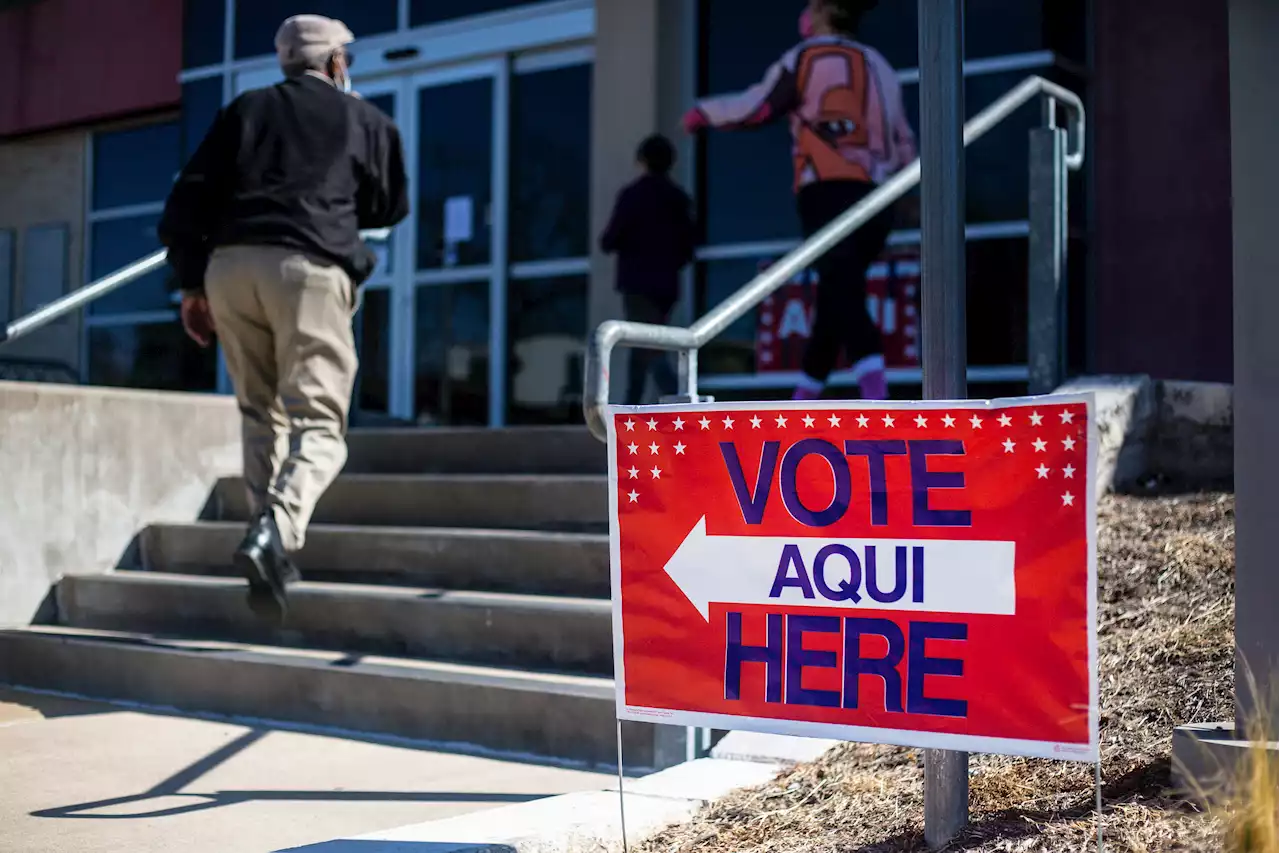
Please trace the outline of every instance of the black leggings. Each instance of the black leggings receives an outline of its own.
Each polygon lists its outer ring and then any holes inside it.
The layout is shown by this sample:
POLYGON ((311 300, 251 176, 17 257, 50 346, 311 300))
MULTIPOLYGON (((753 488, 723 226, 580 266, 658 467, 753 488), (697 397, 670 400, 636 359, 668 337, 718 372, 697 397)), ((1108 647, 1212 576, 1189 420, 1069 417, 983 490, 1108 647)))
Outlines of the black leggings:
MULTIPOLYGON (((881 334, 871 319, 866 306, 866 270, 883 251, 895 220, 890 207, 878 214, 813 264, 818 276, 814 325, 802 363, 805 375, 824 383, 835 366, 842 344, 850 361, 856 364, 859 360, 882 352, 881 334)), ((797 205, 806 240, 875 189, 875 184, 858 181, 820 181, 802 187, 797 194, 797 205)))

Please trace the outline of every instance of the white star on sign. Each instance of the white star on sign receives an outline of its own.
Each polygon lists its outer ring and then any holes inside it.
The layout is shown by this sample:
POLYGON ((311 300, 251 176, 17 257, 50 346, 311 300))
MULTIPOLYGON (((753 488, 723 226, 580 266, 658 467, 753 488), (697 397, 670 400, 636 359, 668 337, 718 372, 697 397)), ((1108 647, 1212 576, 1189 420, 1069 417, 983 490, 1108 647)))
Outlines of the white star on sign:
POLYGON ((634 443, 628 445, 629 452, 634 455, 638 452, 638 445, 634 443))
POLYGON ((1043 416, 1037 412, 1033 412, 1030 418, 1031 425, 1040 426, 1043 420, 1043 416))
POLYGON ((652 476, 654 480, 660 479, 661 474, 661 470, 655 466, 651 471, 652 476))
POLYGON ((631 467, 628 472, 630 479, 637 479, 639 475, 639 471, 636 467, 631 467))
POLYGON ((858 424, 860 428, 867 428, 869 424, 869 419, 866 415, 861 415, 856 418, 858 424))
POLYGON ((634 503, 638 501, 639 493, 634 490, 629 493, 628 492, 629 502, 634 503))
POLYGON ((1036 439, 1033 443, 1035 448, 1035 452, 1045 452, 1048 443, 1041 439, 1036 439))
POLYGON ((1074 497, 1070 492, 1062 494, 1063 506, 1074 506, 1074 497))
POLYGON ((675 451, 677 455, 684 455, 686 447, 683 443, 678 442, 675 446, 675 451))
POLYGON ((893 427, 895 424, 895 419, 890 415, 886 414, 882 420, 883 424, 887 427, 893 427))
POLYGON ((1011 426, 1012 422, 1012 418, 1007 414, 1002 414, 998 419, 1002 427, 1007 427, 1011 426))
POLYGON ((918 415, 915 419, 916 425, 921 428, 925 428, 927 425, 927 419, 922 415, 918 415))
POLYGON ((1070 479, 1074 479, 1074 474, 1076 469, 1071 465, 1067 465, 1063 470, 1063 474, 1065 478, 1070 479))
POLYGON ((652 455, 657 455, 660 449, 658 443, 654 443, 649 446, 652 455))
POLYGON ((804 424, 807 428, 811 428, 814 426, 815 420, 812 416, 806 415, 803 419, 804 424))
POLYGON ((829 422, 832 427, 839 427, 841 419, 837 416, 833 414, 828 418, 829 422))
POLYGON ((758 416, 753 416, 750 420, 753 429, 759 429, 763 420, 758 416))
POLYGON ((1069 437, 1063 439, 1062 442, 1065 450, 1073 450, 1075 445, 1075 440, 1069 437))
POLYGON ((1062 425, 1063 424, 1068 424, 1072 423, 1073 419, 1073 413, 1069 411, 1063 411, 1060 415, 1062 425))
POLYGON ((949 415, 945 415, 942 419, 945 427, 949 428, 953 428, 955 424, 955 418, 949 415))
POLYGON ((628 432, 634 431, 635 426, 635 422, 633 420, 629 420, 624 423, 626 427, 628 432))
POLYGON ((781 428, 786 428, 787 420, 784 416, 780 415, 776 419, 777 426, 781 428))
POLYGON ((1045 464, 1040 464, 1042 465, 1035 469, 1038 475, 1038 479, 1047 479, 1049 474, 1050 470, 1045 464))
POLYGON ((700 418, 699 423, 702 430, 708 430, 710 426, 711 421, 705 417, 701 419, 700 418))
POLYGON ((983 421, 976 415, 974 415, 970 421, 971 424, 974 429, 981 429, 983 421))
POLYGON ((723 423, 726 429, 732 429, 734 424, 733 418, 726 416, 723 421, 723 423))
POLYGON ((1016 446, 1016 443, 1010 439, 1006 439, 1003 443, 1004 448, 1006 453, 1013 453, 1016 446))
POLYGON ((682 418, 677 417, 673 424, 675 429, 681 432, 684 428, 685 423, 682 418))
POLYGON ((647 425, 650 431, 656 431, 658 424, 656 420, 651 418, 647 423, 647 425))

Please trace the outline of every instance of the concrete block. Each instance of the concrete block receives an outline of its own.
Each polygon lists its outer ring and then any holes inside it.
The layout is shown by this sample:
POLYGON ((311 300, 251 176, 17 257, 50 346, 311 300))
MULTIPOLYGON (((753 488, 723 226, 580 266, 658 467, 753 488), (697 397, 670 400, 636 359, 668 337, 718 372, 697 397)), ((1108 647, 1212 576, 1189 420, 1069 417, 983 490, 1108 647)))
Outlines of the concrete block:
POLYGON ((711 757, 742 762, 759 762, 785 766, 813 761, 842 741, 836 740, 790 736, 740 731, 731 731, 711 751, 711 757))
POLYGON ((1130 488, 1147 473, 1149 448, 1158 415, 1156 386, 1147 376, 1096 376, 1073 379, 1058 389, 1056 393, 1094 393, 1098 445, 1096 483, 1098 497, 1108 492, 1130 488))
MULTIPOLYGON (((500 591, 608 599, 610 592, 608 534, 452 528, 421 528, 315 525, 309 529, 306 546, 296 559, 307 580, 500 591)), ((230 575, 229 558, 244 534, 244 524, 237 522, 152 525, 141 534, 141 567, 158 572, 230 575)))
POLYGON ((406 428, 352 430, 348 437, 349 457, 344 472, 352 474, 399 474, 422 473, 453 474, 605 474, 608 450, 583 427, 457 428, 414 429, 406 428))
POLYGON ((1159 386, 1158 403, 1159 407, 1158 424, 1151 443, 1149 465, 1153 473, 1160 473, 1178 479, 1197 481, 1231 481, 1233 477, 1234 457, 1234 427, 1233 390, 1231 385, 1219 383, 1163 381, 1159 386))
POLYGON ((138 531, 154 522, 190 521, 198 516, 218 478, 240 471, 240 418, 234 400, 228 397, 97 388, 0 383, 0 467, 5 479, 0 495, 0 625, 26 625, 42 606, 53 582, 67 572, 104 572, 116 566, 130 548, 138 531))
MULTIPOLYGON (((563 475, 341 475, 318 503, 313 519, 316 523, 394 526, 422 526, 608 532, 608 488, 605 476, 563 475)), ((246 521, 248 514, 247 499, 242 481, 237 478, 220 481, 217 488, 218 503, 224 520, 246 521)))
MULTIPOLYGON (((628 794, 668 797, 702 801, 719 799, 737 789, 765 784, 773 779, 781 769, 778 763, 708 758, 683 763, 636 780, 625 780, 621 788, 628 794)), ((608 790, 616 792, 619 784, 615 777, 607 786, 608 790)))
POLYGON ((298 646, 360 654, 377 654, 453 660, 465 663, 610 675, 612 671, 611 605, 608 600, 303 582, 291 588, 289 612, 281 623, 260 619, 246 606, 244 580, 137 572, 120 572, 102 576, 68 576, 57 585, 57 602, 62 624, 82 628, 225 640, 276 646, 298 646))
MULTIPOLYGON (((1234 722, 1182 725, 1174 730, 1172 746, 1172 774, 1175 787, 1185 795, 1202 802, 1217 801, 1231 794, 1232 783, 1239 777, 1242 764, 1255 746, 1250 740, 1237 738, 1234 722)), ((1272 741, 1265 746, 1273 755, 1280 753, 1280 742, 1272 741)))

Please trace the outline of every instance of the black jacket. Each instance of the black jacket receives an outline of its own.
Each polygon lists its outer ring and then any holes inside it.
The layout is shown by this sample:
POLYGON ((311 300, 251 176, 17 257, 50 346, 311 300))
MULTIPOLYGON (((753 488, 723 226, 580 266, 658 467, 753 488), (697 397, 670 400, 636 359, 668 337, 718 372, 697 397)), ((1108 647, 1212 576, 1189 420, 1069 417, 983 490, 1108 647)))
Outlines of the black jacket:
POLYGON ((247 92, 223 108, 171 191, 158 229, 161 242, 167 247, 177 286, 185 290, 201 290, 209 255, 220 245, 252 244, 290 247, 331 260, 343 267, 358 284, 373 271, 377 258, 359 237, 358 230, 395 226, 409 211, 402 145, 395 124, 374 105, 339 91, 326 79, 308 74, 266 88, 247 92))
POLYGON ((603 252, 618 254, 616 288, 622 292, 648 296, 659 308, 668 309, 679 299, 679 271, 693 259, 696 237, 689 196, 665 175, 646 174, 619 192, 609 224, 600 239, 603 252))

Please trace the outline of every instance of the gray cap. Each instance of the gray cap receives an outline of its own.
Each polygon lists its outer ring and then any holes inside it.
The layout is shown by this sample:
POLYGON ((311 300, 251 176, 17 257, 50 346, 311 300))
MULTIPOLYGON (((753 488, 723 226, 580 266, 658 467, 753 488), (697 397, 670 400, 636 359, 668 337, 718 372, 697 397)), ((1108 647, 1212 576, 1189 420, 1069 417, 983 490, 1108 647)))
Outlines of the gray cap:
POLYGON ((326 60, 338 49, 354 40, 354 36, 347 26, 341 21, 314 14, 301 14, 286 19, 280 27, 275 38, 275 44, 280 63, 283 67, 302 63, 311 66, 326 60))

